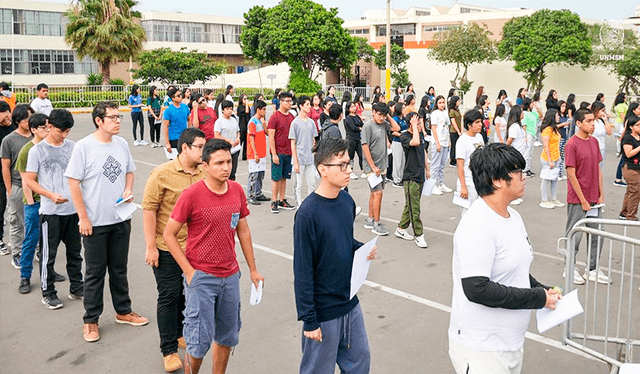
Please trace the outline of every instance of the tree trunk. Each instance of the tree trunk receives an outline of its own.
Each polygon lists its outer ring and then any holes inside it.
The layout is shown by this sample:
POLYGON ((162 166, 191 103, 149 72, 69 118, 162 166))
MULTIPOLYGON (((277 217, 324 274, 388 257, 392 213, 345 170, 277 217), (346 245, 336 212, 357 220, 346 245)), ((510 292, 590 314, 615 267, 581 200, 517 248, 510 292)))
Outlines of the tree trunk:
POLYGON ((110 60, 100 61, 100 67, 101 73, 103 76, 103 85, 108 85, 110 80, 110 60))

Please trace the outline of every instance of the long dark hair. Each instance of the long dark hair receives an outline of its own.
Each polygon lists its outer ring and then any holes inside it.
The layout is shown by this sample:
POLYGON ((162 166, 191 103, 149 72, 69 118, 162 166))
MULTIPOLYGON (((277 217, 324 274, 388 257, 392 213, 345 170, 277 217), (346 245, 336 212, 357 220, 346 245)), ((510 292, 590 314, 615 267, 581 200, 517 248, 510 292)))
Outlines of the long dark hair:
POLYGON ((522 107, 519 105, 514 105, 511 109, 508 119, 507 124, 506 130, 507 134, 511 126, 516 123, 521 127, 522 127, 521 118, 520 119, 522 112, 522 107))
POLYGON ((216 100, 214 107, 214 109, 217 115, 220 106, 222 102, 225 98, 225 95, 221 93, 217 95, 216 100))
POLYGON ((632 115, 628 120, 627 124, 626 122, 625 134, 631 134, 631 129, 639 120, 640 122, 640 117, 638 117, 634 115, 632 115))
POLYGON ((605 110, 605 104, 600 101, 595 101, 597 102, 592 103, 591 107, 591 111, 594 115, 596 121, 598 119, 597 112, 602 111, 600 110, 605 110))
POLYGON ((553 98, 553 94, 556 93, 556 90, 552 89, 553 90, 550 90, 546 99, 547 101, 552 100, 556 100, 553 98))
POLYGON ((613 105, 614 107, 618 105, 619 104, 624 102, 626 98, 626 94, 623 92, 619 92, 616 97, 613 105))
POLYGON ((522 93, 525 89, 526 88, 523 87, 519 88, 519 89, 517 93, 517 98, 522 98, 522 93))
POLYGON ((454 95, 449 99, 448 108, 450 110, 455 110, 459 112, 459 111, 456 105, 457 103, 460 99, 460 97, 454 95))
POLYGON ((506 109, 504 105, 502 104, 500 104, 496 106, 496 109, 495 114, 493 120, 493 124, 495 127, 495 122, 498 117, 503 117, 505 113, 506 109))
POLYGON ((449 98, 453 96, 454 96, 456 89, 454 88, 450 88, 450 90, 449 90, 447 98, 449 98))
POLYGON ((508 97, 507 93, 505 89, 501 89, 499 92, 499 93, 496 100, 500 100, 502 96, 508 97))
POLYGON ((228 85, 226 88, 224 96, 226 97, 226 96, 230 94, 231 89, 233 89, 233 85, 228 85))
POLYGON ((567 117, 568 115, 569 106, 568 105, 565 101, 561 100, 560 100, 557 102, 558 112, 561 117, 567 117), (565 111, 563 113, 561 109, 561 108, 564 103, 565 107, 565 111))
POLYGON ((422 98, 420 104, 419 109, 425 108, 424 109, 428 110, 428 106, 430 98, 429 98, 428 94, 425 94, 422 98))
POLYGON ((439 96, 436 96, 434 104, 434 108, 435 110, 439 110, 438 105, 438 103, 440 99, 445 100, 445 108, 446 106, 446 102, 445 98, 441 95, 437 95, 439 96))
POLYGON ((140 87, 136 84, 135 83, 132 87, 130 95, 132 96, 136 96, 138 95, 137 91, 140 87))
POLYGON ((476 97, 476 104, 479 105, 479 101, 481 96, 483 95, 484 87, 485 86, 479 86, 477 90, 476 97))
POLYGON ((552 109, 547 110, 544 117, 541 125, 540 132, 542 132, 545 128, 550 126, 552 127, 552 131, 557 134, 559 133, 559 129, 557 127, 556 115, 559 114, 557 110, 552 108, 552 109))
POLYGON ((596 101, 601 101, 601 100, 604 96, 604 94, 602 93, 598 93, 596 97, 596 101))
POLYGON ((154 94, 154 93, 157 88, 155 85, 150 87, 149 96, 152 99, 158 96, 154 94))
POLYGON ((352 97, 351 92, 349 91, 345 91, 343 94, 341 102, 341 104, 344 104, 346 102, 351 101, 352 97))
POLYGON ((638 102, 632 102, 629 106, 629 108, 626 113, 625 116, 623 123, 626 123, 628 119, 635 115, 634 112, 640 105, 638 102))

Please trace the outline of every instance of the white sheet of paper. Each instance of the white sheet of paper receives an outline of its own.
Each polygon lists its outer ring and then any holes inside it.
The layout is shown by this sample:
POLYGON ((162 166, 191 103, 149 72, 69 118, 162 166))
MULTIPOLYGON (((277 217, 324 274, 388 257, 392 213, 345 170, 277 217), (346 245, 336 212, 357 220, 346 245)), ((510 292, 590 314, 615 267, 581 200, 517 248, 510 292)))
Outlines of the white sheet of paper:
POLYGON ((166 148, 164 148, 165 155, 169 161, 175 159, 178 155, 177 149, 173 147, 171 152, 168 152, 166 148))
POLYGON ((375 173, 371 173, 367 178, 369 184, 371 188, 373 188, 383 182, 382 174, 379 176, 378 177, 375 173))
POLYGON ((234 154, 240 151, 241 149, 242 151, 242 146, 243 145, 239 144, 235 146, 230 149, 231 154, 234 154))
POLYGON ((552 310, 547 308, 540 309, 536 312, 536 316, 538 331, 542 333, 584 312, 584 310, 578 298, 578 291, 576 288, 575 290, 563 296, 563 299, 559 300, 556 305, 556 309, 552 310))
POLYGON ((619 374, 640 374, 640 364, 638 363, 626 363, 621 365, 620 369, 619 374))
POLYGON ((261 158, 257 163, 253 158, 252 160, 248 160, 248 172, 251 173, 255 172, 266 171, 266 158, 261 158))
POLYGON ((250 305, 258 305, 262 299, 263 281, 259 281, 258 287, 255 286, 252 281, 251 283, 251 287, 250 302, 249 300, 250 305))
POLYGON ((353 299, 366 280, 371 261, 366 258, 377 243, 378 235, 374 238, 366 243, 357 250, 354 255, 351 278, 350 299, 353 299))
POLYGON ((560 167, 555 167, 552 169, 548 167, 550 166, 544 166, 541 170, 540 174, 540 178, 542 179, 549 180, 557 180, 559 176, 560 167))
POLYGON ((135 204, 131 203, 125 203, 119 205, 115 207, 116 212, 118 215, 122 220, 126 220, 130 218, 134 211, 137 209, 135 204))
POLYGON ((469 209, 471 205, 471 200, 467 199, 463 199, 458 191, 454 191, 452 203, 456 205, 466 209, 469 209))
POLYGON ((393 149, 389 148, 387 150, 387 155, 391 155, 392 154, 392 150, 393 149))
POLYGON ((435 186, 437 182, 437 180, 433 178, 428 178, 430 179, 427 179, 423 186, 422 195, 426 196, 430 196, 432 193, 433 189, 435 186))
POLYGON ((606 205, 603 203, 599 204, 596 204, 592 206, 590 210, 586 213, 585 217, 589 218, 590 217, 597 217, 599 212, 599 209, 603 208, 606 205))

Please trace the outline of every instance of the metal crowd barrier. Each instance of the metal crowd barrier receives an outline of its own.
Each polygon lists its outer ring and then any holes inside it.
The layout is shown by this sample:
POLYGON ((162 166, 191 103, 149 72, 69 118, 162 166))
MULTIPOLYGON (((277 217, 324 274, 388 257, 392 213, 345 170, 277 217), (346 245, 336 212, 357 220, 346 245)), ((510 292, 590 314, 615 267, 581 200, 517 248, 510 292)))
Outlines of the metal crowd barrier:
POLYGON ((563 343, 586 353, 609 364, 612 374, 617 374, 623 364, 640 363, 640 308, 634 302, 640 295, 640 270, 640 252, 635 250, 640 247, 640 222, 619 220, 588 218, 579 221, 570 232, 568 238, 561 238, 558 242, 558 251, 566 255, 566 275, 565 294, 578 287, 579 297, 584 309, 584 313, 564 323, 563 343), (584 258, 588 268, 592 241, 597 240, 598 247, 602 245, 597 257, 597 270, 601 270, 610 277, 612 283, 604 284, 590 281, 585 277, 586 285, 573 285, 575 252, 573 244, 577 235, 583 235, 582 246, 578 254, 579 258, 584 258), (569 244, 562 249, 562 242, 569 244))

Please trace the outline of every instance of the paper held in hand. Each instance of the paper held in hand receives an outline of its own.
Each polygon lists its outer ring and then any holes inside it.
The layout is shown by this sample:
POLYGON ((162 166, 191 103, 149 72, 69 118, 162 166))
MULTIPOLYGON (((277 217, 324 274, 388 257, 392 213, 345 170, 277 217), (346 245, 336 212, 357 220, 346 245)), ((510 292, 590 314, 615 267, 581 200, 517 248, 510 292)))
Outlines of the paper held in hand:
POLYGON ((253 159, 248 160, 248 172, 251 173, 263 171, 266 171, 266 158, 262 158, 257 162, 253 159))
POLYGON ((164 148, 165 156, 166 156, 168 160, 172 160, 176 158, 178 156, 178 152, 176 148, 172 148, 171 151, 172 152, 168 152, 166 148, 164 148))
POLYGON ((250 302, 249 300, 250 305, 254 306, 259 304, 262 298, 263 282, 264 281, 260 280, 257 289, 256 287, 253 283, 252 281, 251 286, 251 287, 250 302))
POLYGON ((563 299, 557 301, 555 310, 544 308, 540 309, 536 312, 536 316, 538 331, 542 333, 584 312, 583 306, 579 303, 577 288, 575 290, 563 296, 563 299))
POLYGON ((363 245, 355 252, 353 262, 351 279, 350 298, 351 300, 355 296, 366 280, 371 262, 367 257, 376 245, 378 237, 377 236, 363 245))
POLYGON ((469 209, 471 205, 471 200, 467 199, 463 199, 458 191, 454 191, 454 193, 452 202, 456 205, 466 209, 469 209))
POLYGON ((437 180, 433 178, 430 178, 425 181, 422 192, 422 195, 426 196, 430 196, 432 193, 433 189, 435 186, 437 182, 437 180))
POLYGON ((372 189, 384 181, 383 180, 382 174, 380 175, 379 176, 374 173, 371 173, 367 178, 369 184, 372 189))

